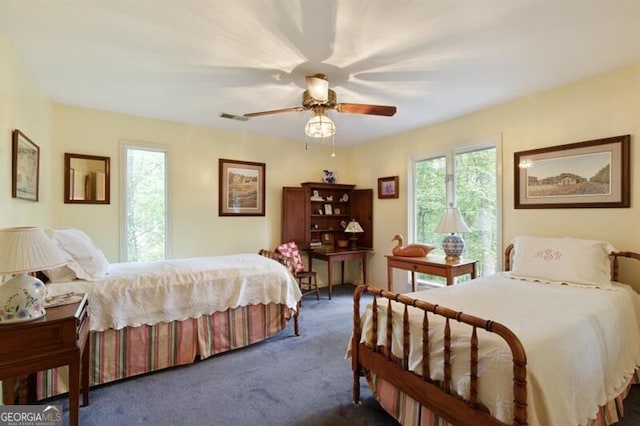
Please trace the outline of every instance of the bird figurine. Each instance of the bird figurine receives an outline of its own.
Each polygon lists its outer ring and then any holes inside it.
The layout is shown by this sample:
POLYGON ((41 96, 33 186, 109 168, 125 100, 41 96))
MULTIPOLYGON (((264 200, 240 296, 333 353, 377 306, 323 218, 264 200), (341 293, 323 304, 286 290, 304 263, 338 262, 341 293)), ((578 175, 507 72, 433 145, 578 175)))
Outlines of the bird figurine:
POLYGON ((428 255, 436 247, 431 245, 425 244, 420 244, 414 243, 403 246, 403 236, 399 234, 395 234, 391 241, 398 241, 397 245, 392 249, 392 253, 394 256, 413 257, 424 257, 428 255))

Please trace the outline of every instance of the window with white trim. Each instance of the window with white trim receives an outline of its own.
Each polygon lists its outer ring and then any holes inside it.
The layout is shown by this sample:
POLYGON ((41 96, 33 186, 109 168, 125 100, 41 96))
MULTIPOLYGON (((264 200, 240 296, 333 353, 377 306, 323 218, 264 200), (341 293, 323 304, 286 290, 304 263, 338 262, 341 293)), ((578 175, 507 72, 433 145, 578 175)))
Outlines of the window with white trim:
POLYGON ((167 152, 166 148, 153 146, 122 143, 122 180, 123 184, 121 188, 123 211, 121 224, 121 260, 128 262, 163 260, 168 256, 168 193, 167 152))
MULTIPOLYGON (((457 206, 466 224, 471 228, 471 232, 463 235, 465 246, 463 258, 478 259, 478 276, 492 274, 499 268, 501 248, 499 242, 500 221, 498 144, 494 144, 451 151, 446 153, 413 160, 413 195, 410 208, 412 215, 411 221, 413 229, 414 241, 429 243, 436 245, 435 255, 444 255, 441 247, 444 236, 434 231, 440 220, 446 206, 457 206)), ((444 284, 444 279, 422 274, 418 274, 418 282, 444 284)))

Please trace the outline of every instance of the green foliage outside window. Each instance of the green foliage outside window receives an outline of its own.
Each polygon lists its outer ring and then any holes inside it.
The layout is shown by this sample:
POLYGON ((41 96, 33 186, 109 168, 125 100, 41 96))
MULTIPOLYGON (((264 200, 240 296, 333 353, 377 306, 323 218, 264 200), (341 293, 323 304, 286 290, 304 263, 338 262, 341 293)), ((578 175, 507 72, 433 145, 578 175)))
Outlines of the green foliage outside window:
POLYGON ((496 175, 496 148, 491 148, 456 155, 456 178, 455 182, 456 202, 467 225, 471 228, 473 232, 463 235, 465 242, 465 250, 464 257, 472 258, 478 260, 479 276, 488 275, 495 272, 498 264, 497 249, 497 198, 496 175))
MULTIPOLYGON (((498 260, 496 251, 497 245, 497 198, 496 175, 496 148, 488 148, 479 150, 459 153, 455 154, 455 200, 463 218, 472 231, 463 235, 465 246, 463 257, 478 260, 478 276, 487 275, 496 271, 498 260)), ((437 245, 434 254, 443 254, 441 243, 444 235, 434 232, 445 208, 447 199, 445 179, 446 175, 446 157, 438 157, 416 162, 415 171, 416 192, 415 205, 417 241, 437 245)), ((428 276, 428 282, 444 283, 444 279, 428 276)))
POLYGON ((165 152, 145 150, 127 149, 127 261, 144 261, 161 260, 165 258, 166 211, 165 158, 165 152))

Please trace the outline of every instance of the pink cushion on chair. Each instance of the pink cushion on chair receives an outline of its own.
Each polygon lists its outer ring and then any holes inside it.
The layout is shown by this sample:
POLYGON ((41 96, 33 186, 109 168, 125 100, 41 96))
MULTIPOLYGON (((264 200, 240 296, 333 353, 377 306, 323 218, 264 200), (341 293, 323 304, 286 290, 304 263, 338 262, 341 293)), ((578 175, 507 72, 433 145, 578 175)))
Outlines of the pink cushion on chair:
POLYGON ((285 256, 289 257, 293 259, 296 272, 300 272, 304 270, 304 265, 301 257, 300 252, 295 242, 288 242, 277 247, 277 251, 281 254, 285 256))

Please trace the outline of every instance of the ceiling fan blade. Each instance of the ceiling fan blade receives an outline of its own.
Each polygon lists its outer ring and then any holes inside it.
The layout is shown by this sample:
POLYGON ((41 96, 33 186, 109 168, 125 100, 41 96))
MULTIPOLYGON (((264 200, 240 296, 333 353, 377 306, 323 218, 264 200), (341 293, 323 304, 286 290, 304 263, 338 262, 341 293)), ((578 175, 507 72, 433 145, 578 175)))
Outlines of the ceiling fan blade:
POLYGON ((291 108, 263 111, 259 112, 249 113, 243 114, 244 117, 249 118, 265 115, 275 114, 279 113, 292 112, 302 111, 305 109, 302 107, 291 107, 291 108))
POLYGON ((321 102, 326 102, 328 98, 329 83, 324 74, 313 74, 315 75, 306 76, 305 78, 309 95, 316 101, 321 102))
POLYGON ((372 115, 389 116, 393 116, 396 112, 396 106, 372 105, 365 104, 343 103, 338 103, 335 108, 339 112, 344 113, 365 114, 372 115))

